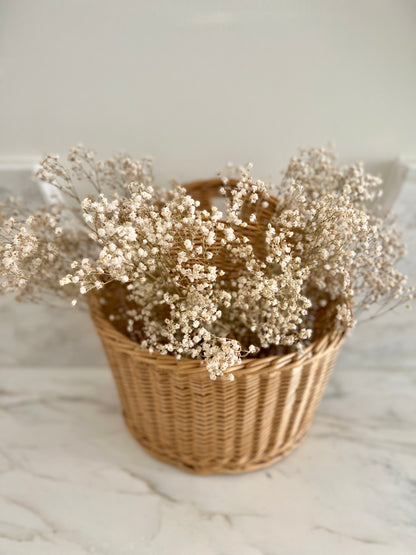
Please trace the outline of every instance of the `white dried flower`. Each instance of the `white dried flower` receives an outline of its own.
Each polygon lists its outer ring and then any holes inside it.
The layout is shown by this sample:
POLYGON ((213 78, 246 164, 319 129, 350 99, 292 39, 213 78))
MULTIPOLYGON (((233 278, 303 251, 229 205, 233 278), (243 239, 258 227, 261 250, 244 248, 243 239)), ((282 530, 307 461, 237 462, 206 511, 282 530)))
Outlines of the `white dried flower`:
POLYGON ((331 325, 354 326, 353 312, 379 301, 394 303, 412 296, 403 276, 396 269, 396 261, 405 253, 399 236, 388 220, 381 220, 368 209, 367 203, 378 198, 379 179, 366 175, 360 163, 342 169, 336 166, 332 154, 324 149, 311 149, 292 159, 279 187, 251 177, 251 165, 228 169, 230 176, 222 176, 225 210, 204 210, 181 186, 169 191, 154 186, 150 160, 135 161, 122 155, 103 161, 96 161, 92 152, 79 146, 71 149, 66 166, 55 156, 46 156, 38 173, 40 178, 53 184, 73 201, 70 208, 58 206, 31 214, 12 203, 0 204, 0 220, 4 238, 0 244, 0 286, 4 292, 16 292, 18 298, 36 300, 49 294, 74 299, 75 285, 81 295, 103 289, 100 295, 110 295, 114 286, 123 297, 123 310, 108 317, 125 326, 126 333, 144 349, 162 354, 202 360, 212 378, 235 379, 229 369, 241 363, 242 356, 262 356, 302 350, 319 335, 319 315, 324 311, 331 325), (91 184, 94 192, 81 201, 76 187, 81 180, 91 184))
POLYGON ((184 245, 187 250, 191 251, 193 248, 193 246, 191 240, 187 239, 184 241, 184 245))

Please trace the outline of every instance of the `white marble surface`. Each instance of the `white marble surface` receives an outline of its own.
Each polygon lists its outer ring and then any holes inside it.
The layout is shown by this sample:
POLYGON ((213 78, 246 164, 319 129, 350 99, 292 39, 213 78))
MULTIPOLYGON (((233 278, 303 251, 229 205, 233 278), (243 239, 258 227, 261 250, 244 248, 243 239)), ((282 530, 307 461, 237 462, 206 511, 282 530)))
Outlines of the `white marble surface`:
POLYGON ((109 371, 101 369, 0 369, 0 555, 125 555, 413 555, 416 551, 416 368, 377 368, 336 369, 308 437, 292 455, 268 469, 237 476, 196 477, 154 460, 143 451, 124 427, 115 388, 109 371))

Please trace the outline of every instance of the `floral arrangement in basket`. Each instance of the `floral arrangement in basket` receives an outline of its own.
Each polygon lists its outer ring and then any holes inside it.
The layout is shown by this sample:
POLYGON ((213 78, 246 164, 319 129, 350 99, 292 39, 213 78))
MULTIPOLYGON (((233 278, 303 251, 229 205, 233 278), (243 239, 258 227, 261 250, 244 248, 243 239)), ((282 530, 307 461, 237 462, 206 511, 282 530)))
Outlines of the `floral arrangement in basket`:
POLYGON ((0 291, 15 293, 18 300, 42 302, 58 298, 74 303, 98 291, 109 320, 146 351, 200 360, 213 380, 225 374, 233 380, 232 368, 241 362, 242 357, 257 357, 300 352, 329 329, 351 328, 358 313, 381 301, 385 309, 412 298, 413 291, 395 265, 405 252, 399 234, 389 219, 376 215, 381 179, 366 174, 361 163, 339 168, 332 153, 324 149, 305 150, 291 160, 278 186, 251 177, 252 166, 230 167, 216 180, 206 183, 202 189, 175 184, 171 190, 155 186, 150 159, 136 160, 120 155, 104 161, 96 160, 94 153, 81 147, 71 148, 66 164, 50 154, 41 163, 36 176, 57 189, 56 203, 34 209, 10 198, 0 205, 1 242, 0 247, 0 291), (208 201, 217 194, 223 206, 221 210, 208 201), (87 185, 89 194, 80 195, 87 185))

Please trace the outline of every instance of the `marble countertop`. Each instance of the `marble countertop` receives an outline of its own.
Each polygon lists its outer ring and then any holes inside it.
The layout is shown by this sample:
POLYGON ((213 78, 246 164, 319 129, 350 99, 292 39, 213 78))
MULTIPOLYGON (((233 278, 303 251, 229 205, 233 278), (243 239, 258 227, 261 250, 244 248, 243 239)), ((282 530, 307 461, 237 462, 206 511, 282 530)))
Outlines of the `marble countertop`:
POLYGON ((416 371, 409 368, 354 369, 342 368, 335 370, 307 439, 292 455, 267 469, 236 476, 194 476, 155 460, 145 453, 129 434, 123 423, 115 387, 108 369, 0 369, 0 555, 83 555, 92 553, 106 555, 382 555, 413 555, 416 551, 416 420, 415 399, 416 371))

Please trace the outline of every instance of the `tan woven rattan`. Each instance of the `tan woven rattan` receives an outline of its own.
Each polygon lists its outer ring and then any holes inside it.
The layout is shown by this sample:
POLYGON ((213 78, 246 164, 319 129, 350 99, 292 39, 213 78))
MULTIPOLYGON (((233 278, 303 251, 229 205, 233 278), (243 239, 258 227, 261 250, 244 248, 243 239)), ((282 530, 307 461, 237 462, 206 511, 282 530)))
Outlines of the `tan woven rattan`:
MULTIPOLYGON (((232 369, 235 379, 234 383, 220 378, 213 382, 200 361, 186 359, 178 360, 173 356, 150 353, 144 350, 117 329, 108 319, 98 297, 90 296, 89 303, 91 315, 100 337, 116 382, 126 423, 131 433, 150 454, 159 459, 197 474, 238 473, 266 466, 288 454, 300 443, 310 425, 333 367, 334 362, 344 335, 340 330, 324 334, 301 354, 291 353, 286 355, 244 359, 241 365, 232 369)), ((207 207, 220 180, 191 184, 188 188, 194 196, 202 201, 203 207, 207 207)))

